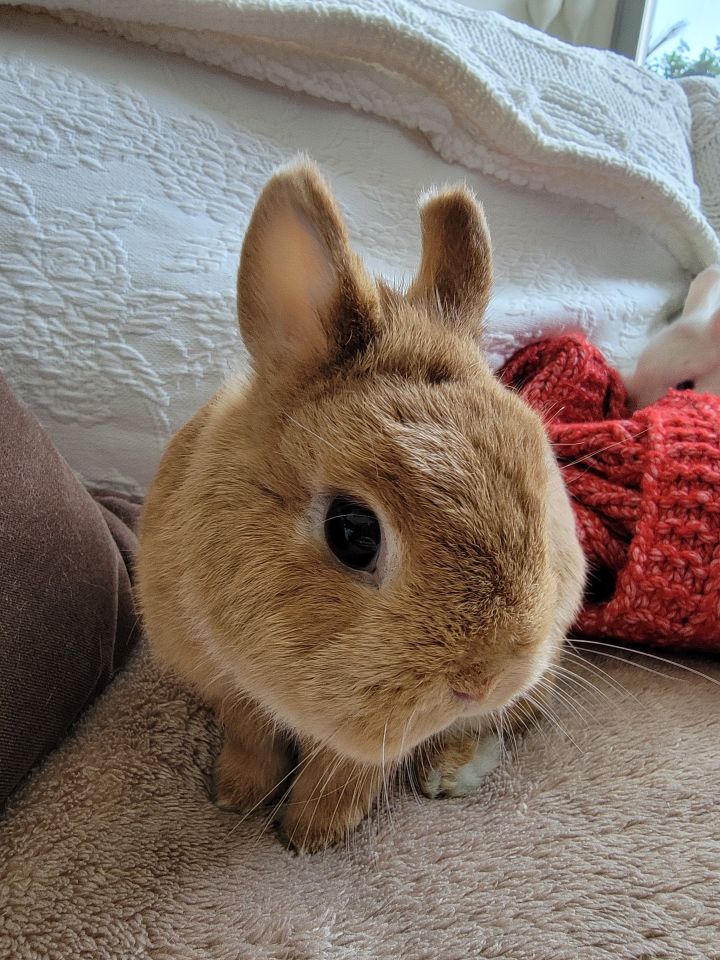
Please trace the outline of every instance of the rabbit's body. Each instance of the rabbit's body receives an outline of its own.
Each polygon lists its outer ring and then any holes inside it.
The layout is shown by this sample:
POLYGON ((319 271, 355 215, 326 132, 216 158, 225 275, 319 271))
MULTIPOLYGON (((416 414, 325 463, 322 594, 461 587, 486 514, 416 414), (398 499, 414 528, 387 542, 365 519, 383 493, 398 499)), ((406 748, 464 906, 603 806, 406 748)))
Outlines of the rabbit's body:
POLYGON ((475 745, 487 718, 541 684, 579 605, 584 569, 569 503, 540 419, 493 377, 478 347, 479 323, 490 289, 490 252, 482 213, 466 190, 454 190, 428 201, 423 213, 424 255, 419 275, 406 297, 370 280, 350 250, 338 210, 314 169, 305 167, 274 177, 258 203, 243 250, 239 281, 241 327, 257 368, 249 384, 228 384, 171 442, 145 506, 139 567, 139 591, 148 634, 159 657, 192 682, 215 707, 227 734, 216 777, 220 802, 245 809, 272 794, 299 759, 282 817, 284 831, 296 846, 311 850, 342 836, 364 816, 376 795, 384 771, 423 744, 426 792, 460 792, 476 768, 475 745))

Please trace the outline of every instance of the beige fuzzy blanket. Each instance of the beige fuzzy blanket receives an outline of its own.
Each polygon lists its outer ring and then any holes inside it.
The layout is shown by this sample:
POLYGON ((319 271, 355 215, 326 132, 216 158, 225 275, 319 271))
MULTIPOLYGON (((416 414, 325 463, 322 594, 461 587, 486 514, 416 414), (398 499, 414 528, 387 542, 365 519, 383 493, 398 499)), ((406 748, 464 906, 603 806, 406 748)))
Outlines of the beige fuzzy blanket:
MULTIPOLYGON (((260 813, 245 821, 216 809, 207 799, 208 776, 219 737, 204 708, 186 691, 158 672, 142 651, 67 741, 16 796, 0 829, 0 958, 29 958, 149 958, 187 960, 358 958, 560 960, 720 958, 720 699, 716 685, 671 667, 636 658, 660 674, 603 658, 584 674, 598 689, 560 715, 568 736, 548 731, 530 733, 475 797, 454 801, 418 801, 410 795, 395 798, 391 814, 367 824, 349 850, 335 849, 315 857, 290 855, 278 842, 260 813)), ((693 667, 720 679, 718 664, 686 661, 693 667)))

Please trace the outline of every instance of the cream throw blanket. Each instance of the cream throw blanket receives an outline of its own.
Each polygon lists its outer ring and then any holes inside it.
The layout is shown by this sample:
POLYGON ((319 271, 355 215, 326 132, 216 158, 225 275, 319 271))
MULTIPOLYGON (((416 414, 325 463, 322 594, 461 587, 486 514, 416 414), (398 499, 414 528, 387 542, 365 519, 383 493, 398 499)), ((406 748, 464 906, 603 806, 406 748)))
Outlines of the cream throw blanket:
POLYGON ((37 6, 67 21, 103 30, 231 70, 236 73, 353 106, 422 132, 444 158, 521 185, 540 188, 607 206, 650 232, 692 272, 720 259, 720 244, 708 218, 720 223, 720 153, 717 149, 718 84, 712 81, 691 83, 688 97, 680 84, 662 80, 625 59, 568 45, 495 14, 477 12, 454 3, 429 0, 324 0, 323 4, 309 0, 155 0, 47 0, 37 6))

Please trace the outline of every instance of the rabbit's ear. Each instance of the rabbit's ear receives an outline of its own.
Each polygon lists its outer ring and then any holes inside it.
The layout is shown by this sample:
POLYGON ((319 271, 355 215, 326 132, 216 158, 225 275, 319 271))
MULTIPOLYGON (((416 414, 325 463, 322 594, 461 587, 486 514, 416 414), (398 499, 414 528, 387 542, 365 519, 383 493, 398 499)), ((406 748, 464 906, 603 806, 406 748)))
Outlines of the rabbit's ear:
POLYGON ((457 186, 429 196, 421 202, 422 251, 420 269, 408 292, 408 300, 439 306, 446 322, 458 322, 480 331, 479 320, 487 306, 492 285, 492 257, 490 239, 482 207, 467 186, 457 186))
POLYGON ((378 309, 375 289, 349 245, 346 227, 329 189, 314 166, 306 162, 277 173, 267 184, 255 207, 244 243, 238 276, 238 313, 242 335, 260 373, 287 373, 294 368, 308 369, 340 362, 365 348, 374 333, 378 309))

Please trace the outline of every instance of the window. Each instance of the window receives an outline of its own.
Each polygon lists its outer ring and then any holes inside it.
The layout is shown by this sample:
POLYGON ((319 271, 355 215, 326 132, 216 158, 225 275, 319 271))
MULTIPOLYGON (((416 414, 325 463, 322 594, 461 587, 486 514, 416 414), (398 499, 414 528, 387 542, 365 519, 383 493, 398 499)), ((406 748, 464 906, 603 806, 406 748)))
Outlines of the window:
POLYGON ((706 0, 620 0, 617 8, 612 47, 666 77, 697 76, 720 76, 720 4, 710 3, 706 0))

